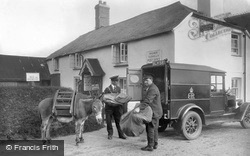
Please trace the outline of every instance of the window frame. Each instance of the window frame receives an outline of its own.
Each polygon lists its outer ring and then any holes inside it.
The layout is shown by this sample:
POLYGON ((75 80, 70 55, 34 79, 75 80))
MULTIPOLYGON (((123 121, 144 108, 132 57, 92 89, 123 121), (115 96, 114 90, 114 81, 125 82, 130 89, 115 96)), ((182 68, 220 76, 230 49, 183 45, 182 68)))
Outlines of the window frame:
POLYGON ((241 56, 241 35, 239 33, 233 32, 231 34, 231 55, 234 56, 241 56), (235 47, 233 42, 235 41, 235 45, 236 45, 235 47), (236 36, 236 38, 232 37, 235 36, 236 36))
POLYGON ((59 58, 53 58, 53 65, 54 71, 59 71, 59 58))
POLYGON ((121 93, 125 93, 126 95, 127 87, 127 78, 125 77, 119 77, 118 82, 118 84, 121 89, 121 93))
POLYGON ((127 65, 128 63, 128 44, 126 43, 117 43, 119 44, 112 45, 111 48, 113 59, 113 64, 118 65, 127 65))
POLYGON ((78 53, 75 53, 74 58, 74 68, 76 69, 80 69, 82 66, 82 62, 83 58, 82 60, 82 55, 78 53))
POLYGON ((211 76, 210 74, 210 82, 211 90, 210 88, 211 93, 223 93, 224 91, 224 76, 222 75, 216 75, 212 74, 211 76), (214 82, 212 82, 213 79, 212 78, 214 75, 214 82), (221 83, 218 78, 221 77, 221 83), (212 85, 213 86, 215 90, 212 89, 212 85), (220 86, 222 87, 217 87, 220 86))
POLYGON ((236 99, 240 99, 241 97, 241 92, 242 82, 242 78, 238 77, 233 77, 231 80, 231 94, 235 95, 236 99), (234 81, 236 82, 233 82, 234 81), (237 86, 234 86, 235 85, 237 86))
POLYGON ((70 63, 70 67, 74 69, 75 70, 80 70, 82 66, 83 60, 83 56, 79 53, 73 53, 75 54, 70 54, 69 57, 70 63))

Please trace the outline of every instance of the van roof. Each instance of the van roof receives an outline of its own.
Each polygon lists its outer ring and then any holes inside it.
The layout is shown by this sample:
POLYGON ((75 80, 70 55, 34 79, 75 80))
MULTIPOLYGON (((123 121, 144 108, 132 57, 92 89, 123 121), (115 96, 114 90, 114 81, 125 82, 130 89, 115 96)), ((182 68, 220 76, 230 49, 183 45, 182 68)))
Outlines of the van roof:
MULTIPOLYGON (((169 63, 171 69, 184 70, 188 70, 203 71, 217 73, 226 73, 225 71, 210 67, 211 66, 199 65, 190 64, 176 63, 169 63)), ((142 68, 152 68, 153 66, 153 64, 151 63, 148 64, 144 65, 143 64, 142 68)), ((159 67, 164 65, 158 65, 159 67)), ((157 67, 156 65, 155 67, 157 67)))

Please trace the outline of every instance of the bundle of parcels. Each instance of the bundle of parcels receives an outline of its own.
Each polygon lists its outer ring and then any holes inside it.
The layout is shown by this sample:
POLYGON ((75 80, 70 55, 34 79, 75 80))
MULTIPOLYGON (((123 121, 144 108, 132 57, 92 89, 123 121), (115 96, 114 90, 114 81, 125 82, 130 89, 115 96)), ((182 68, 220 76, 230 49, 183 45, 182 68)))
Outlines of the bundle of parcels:
POLYGON ((132 97, 123 93, 107 93, 109 94, 104 94, 103 96, 103 100, 104 102, 109 104, 110 105, 114 105, 112 106, 118 105, 122 105, 128 102, 132 99, 132 97))
POLYGON ((151 122, 153 113, 151 107, 149 106, 143 109, 138 112, 134 111, 140 106, 137 104, 134 109, 122 115, 120 123, 121 128, 124 133, 128 136, 138 136, 143 133, 143 132, 145 128, 145 123, 147 123, 151 122))

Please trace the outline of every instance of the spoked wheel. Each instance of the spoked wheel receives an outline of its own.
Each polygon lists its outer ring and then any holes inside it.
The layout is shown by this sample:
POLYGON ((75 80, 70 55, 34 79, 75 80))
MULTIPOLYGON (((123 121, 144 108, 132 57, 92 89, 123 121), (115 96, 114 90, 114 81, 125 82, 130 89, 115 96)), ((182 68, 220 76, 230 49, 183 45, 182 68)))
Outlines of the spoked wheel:
POLYGON ((197 113, 193 111, 189 111, 184 117, 181 124, 181 131, 183 135, 186 139, 191 140, 196 139, 201 134, 202 128, 202 121, 198 113, 197 113))
POLYGON ((242 121, 240 121, 241 124, 243 128, 250 129, 250 111, 248 111, 245 115, 242 121))

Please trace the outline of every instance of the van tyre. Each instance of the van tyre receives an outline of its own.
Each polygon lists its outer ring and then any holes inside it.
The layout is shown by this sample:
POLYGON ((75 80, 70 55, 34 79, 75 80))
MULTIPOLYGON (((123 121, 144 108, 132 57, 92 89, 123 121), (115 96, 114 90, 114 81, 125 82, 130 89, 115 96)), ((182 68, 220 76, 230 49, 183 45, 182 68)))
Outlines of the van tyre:
POLYGON ((250 112, 248 109, 248 111, 245 115, 242 121, 240 121, 242 127, 248 129, 250 129, 250 112))
POLYGON ((181 124, 181 132, 184 137, 189 140, 192 140, 198 138, 201 133, 202 129, 202 122, 201 118, 198 113, 197 113, 193 111, 189 111, 183 118, 181 124))

